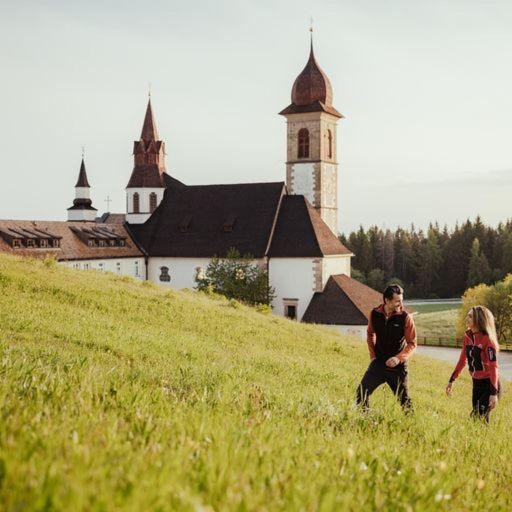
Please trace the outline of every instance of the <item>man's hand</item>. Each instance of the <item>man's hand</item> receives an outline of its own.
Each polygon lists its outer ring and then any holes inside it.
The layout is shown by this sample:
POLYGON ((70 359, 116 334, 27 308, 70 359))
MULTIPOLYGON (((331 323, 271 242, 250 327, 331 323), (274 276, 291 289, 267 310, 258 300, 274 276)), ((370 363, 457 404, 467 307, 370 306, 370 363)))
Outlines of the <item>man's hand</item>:
POLYGON ((451 396, 452 394, 452 389, 453 383, 451 382, 450 381, 446 387, 445 391, 447 396, 451 396))
POLYGON ((392 368, 396 366, 400 363, 400 360, 396 357, 390 357, 386 362, 386 366, 392 368))
POLYGON ((489 398, 489 409, 491 410, 495 408, 498 402, 498 398, 497 395, 491 395, 489 398))

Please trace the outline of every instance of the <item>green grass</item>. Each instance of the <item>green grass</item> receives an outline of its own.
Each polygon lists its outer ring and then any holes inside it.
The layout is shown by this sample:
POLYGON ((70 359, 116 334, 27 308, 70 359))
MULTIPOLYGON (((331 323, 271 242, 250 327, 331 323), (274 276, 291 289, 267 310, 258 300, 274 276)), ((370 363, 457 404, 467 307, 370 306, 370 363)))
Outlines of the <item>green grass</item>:
POLYGON ((420 304, 411 306, 414 311, 421 313, 430 313, 446 311, 454 310, 458 311, 462 305, 449 303, 447 304, 420 304))
POLYGON ((442 394, 452 366, 415 356, 410 366, 411 394, 415 403, 415 415, 404 416, 388 389, 380 388, 372 398, 372 412, 368 416, 353 408, 354 390, 369 361, 364 343, 337 335, 325 328, 302 325, 219 299, 215 300, 190 292, 171 292, 155 286, 92 271, 76 271, 0 256, 0 508, 6 510, 118 511, 331 510, 512 510, 510 426, 512 419, 510 391, 505 393, 490 427, 468 419, 471 386, 466 375, 458 382, 451 400, 442 394))
POLYGON ((425 337, 430 338, 454 339, 455 340, 456 323, 460 307, 457 309, 451 309, 442 311, 422 313, 415 314, 414 317, 418 335, 421 338, 425 337))

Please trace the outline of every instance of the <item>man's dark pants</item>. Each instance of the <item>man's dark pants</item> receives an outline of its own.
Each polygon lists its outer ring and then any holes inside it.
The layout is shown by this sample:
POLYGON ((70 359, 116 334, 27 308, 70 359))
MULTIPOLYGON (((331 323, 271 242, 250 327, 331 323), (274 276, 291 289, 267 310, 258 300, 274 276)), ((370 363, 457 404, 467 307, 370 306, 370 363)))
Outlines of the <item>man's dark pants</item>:
POLYGON ((408 370, 406 365, 402 363, 392 368, 386 366, 385 362, 375 359, 370 364, 362 379, 357 391, 357 403, 362 405, 366 410, 369 406, 369 397, 377 387, 386 382, 395 395, 399 398, 402 407, 406 412, 412 409, 412 403, 408 391, 408 370))

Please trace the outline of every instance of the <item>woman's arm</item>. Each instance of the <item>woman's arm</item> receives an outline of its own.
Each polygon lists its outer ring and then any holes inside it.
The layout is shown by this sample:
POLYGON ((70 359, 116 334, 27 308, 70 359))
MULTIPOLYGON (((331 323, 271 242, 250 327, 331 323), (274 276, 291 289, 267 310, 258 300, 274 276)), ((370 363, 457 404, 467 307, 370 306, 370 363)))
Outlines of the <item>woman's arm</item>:
POLYGON ((447 395, 450 395, 453 383, 458 377, 465 366, 466 362, 466 347, 465 349, 466 344, 464 338, 463 344, 459 358, 456 366, 451 376, 448 384, 446 390, 447 395))

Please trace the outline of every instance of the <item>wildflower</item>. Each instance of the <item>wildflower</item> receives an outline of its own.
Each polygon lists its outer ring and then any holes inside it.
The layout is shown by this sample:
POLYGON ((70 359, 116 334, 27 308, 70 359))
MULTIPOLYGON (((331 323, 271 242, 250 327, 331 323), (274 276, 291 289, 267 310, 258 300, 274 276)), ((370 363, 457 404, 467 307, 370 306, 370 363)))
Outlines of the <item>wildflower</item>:
POLYGON ((368 466, 363 462, 362 461, 359 467, 360 470, 363 471, 364 471, 368 470, 368 466))
POLYGON ((482 490, 483 489, 485 485, 485 481, 482 479, 478 479, 476 485, 478 490, 482 490))
POLYGON ((352 459, 355 453, 352 447, 348 447, 346 451, 346 454, 348 459, 352 459))
POLYGON ((439 464, 439 468, 441 471, 445 471, 447 467, 447 464, 443 461, 442 460, 439 464))

